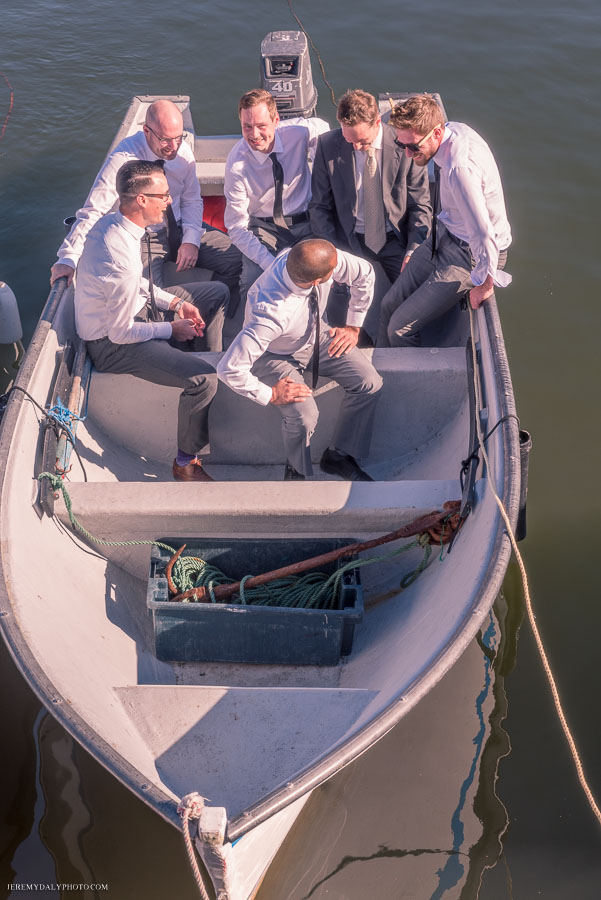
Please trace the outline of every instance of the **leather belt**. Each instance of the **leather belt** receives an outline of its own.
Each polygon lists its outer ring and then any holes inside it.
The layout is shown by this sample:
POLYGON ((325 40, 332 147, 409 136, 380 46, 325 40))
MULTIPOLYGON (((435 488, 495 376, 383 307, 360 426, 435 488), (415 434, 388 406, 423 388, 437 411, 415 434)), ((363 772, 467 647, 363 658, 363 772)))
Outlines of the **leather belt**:
MULTIPOLYGON (((309 221, 309 215, 308 210, 304 212, 298 213, 291 216, 283 216, 286 225, 294 225, 309 221)), ((263 217, 253 216, 252 218, 265 223, 274 224, 274 217, 263 217)))

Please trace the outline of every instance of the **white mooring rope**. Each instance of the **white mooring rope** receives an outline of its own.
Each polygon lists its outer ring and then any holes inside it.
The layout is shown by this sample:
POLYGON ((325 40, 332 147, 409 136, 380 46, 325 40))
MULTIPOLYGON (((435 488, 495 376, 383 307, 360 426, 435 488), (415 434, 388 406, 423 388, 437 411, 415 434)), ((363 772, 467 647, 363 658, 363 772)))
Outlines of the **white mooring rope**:
POLYGON ((183 797, 177 809, 182 819, 182 827, 185 845, 193 872, 202 900, 210 900, 197 862, 196 855, 189 831, 189 818, 198 819, 202 813, 204 806, 204 799, 198 792, 193 792, 183 797))
POLYGON ((475 342, 473 312, 468 300, 472 346, 474 377, 474 385, 477 405, 476 424, 479 445, 486 467, 486 474, 490 488, 501 513, 521 573, 527 612, 538 650, 550 687, 557 714, 571 752, 580 783, 591 808, 600 825, 601 823, 601 811, 586 780, 578 751, 564 713, 556 684, 536 622, 533 610, 526 571, 505 507, 496 492, 492 479, 491 470, 480 427, 481 393, 475 342))

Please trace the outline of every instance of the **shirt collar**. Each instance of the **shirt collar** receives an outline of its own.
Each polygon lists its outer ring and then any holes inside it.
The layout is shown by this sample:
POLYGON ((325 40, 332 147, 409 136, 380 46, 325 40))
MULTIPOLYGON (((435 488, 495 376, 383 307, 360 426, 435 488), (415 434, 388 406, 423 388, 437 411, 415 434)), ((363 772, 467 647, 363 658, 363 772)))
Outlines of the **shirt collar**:
MULTIPOLYGON (((253 150, 247 142, 245 141, 247 148, 250 153, 259 164, 262 165, 268 160, 271 162, 269 153, 264 153, 260 151, 253 150)), ((274 146, 271 152, 279 153, 283 153, 283 147, 278 128, 275 129, 274 146)))
POLYGON ((115 213, 116 221, 127 231, 131 234, 139 241, 145 233, 145 229, 135 223, 125 216, 118 210, 115 213))
POLYGON ((301 297, 305 297, 309 296, 311 292, 311 288, 307 289, 301 287, 294 282, 289 275, 286 265, 283 266, 282 279, 286 287, 295 295, 301 297))
POLYGON ((447 141, 452 137, 452 132, 448 126, 448 124, 445 124, 445 128, 442 140, 436 153, 433 158, 437 165, 441 165, 441 162, 445 154, 446 147, 447 141))

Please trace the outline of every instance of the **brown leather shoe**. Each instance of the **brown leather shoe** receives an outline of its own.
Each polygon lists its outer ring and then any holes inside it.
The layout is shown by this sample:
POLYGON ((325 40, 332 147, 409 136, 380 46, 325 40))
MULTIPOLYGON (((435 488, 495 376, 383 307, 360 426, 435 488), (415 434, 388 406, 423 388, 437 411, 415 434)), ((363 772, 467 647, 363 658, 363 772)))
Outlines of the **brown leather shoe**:
POLYGON ((212 482, 215 480, 202 468, 202 463, 200 459, 194 459, 188 464, 184 466, 179 466, 174 458, 172 470, 174 480, 179 481, 189 481, 212 482))

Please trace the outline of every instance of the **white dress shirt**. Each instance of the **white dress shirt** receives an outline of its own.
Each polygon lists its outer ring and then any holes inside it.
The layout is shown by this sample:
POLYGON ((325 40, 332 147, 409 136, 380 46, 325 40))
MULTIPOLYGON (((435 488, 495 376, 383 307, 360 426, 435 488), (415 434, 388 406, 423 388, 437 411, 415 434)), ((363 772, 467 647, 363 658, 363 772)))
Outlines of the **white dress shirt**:
MULTIPOLYGON (((252 232, 248 230, 250 216, 272 218, 275 192, 272 162, 269 154, 251 149, 245 140, 241 139, 230 151, 226 163, 224 190, 227 202, 224 220, 230 238, 240 251, 265 270, 272 262, 274 257, 252 232)), ((275 142, 273 150, 277 155, 284 172, 283 200, 283 216, 289 216, 306 211, 311 197, 311 168, 319 134, 329 130, 329 123, 317 118, 302 119, 302 124, 279 124, 275 131, 275 142)))
MULTIPOLYGON (((299 354, 314 346, 315 326, 308 299, 312 289, 303 289, 294 283, 287 272, 286 262, 291 249, 287 248, 273 261, 271 267, 261 275, 249 290, 248 294, 243 328, 224 355, 217 367, 218 377, 234 391, 266 406, 272 398, 272 389, 251 373, 252 364, 266 351, 280 355, 299 354)), ((317 286, 320 318, 324 314, 332 281, 350 285, 350 297, 346 325, 361 327, 373 296, 375 278, 373 268, 370 263, 351 254, 337 250, 337 264, 330 280, 317 286)))
MULTIPOLYGON (((58 263, 76 267, 82 252, 87 234, 96 221, 104 214, 118 208, 118 195, 116 189, 116 174, 122 164, 133 159, 152 161, 159 159, 150 148, 142 130, 119 143, 108 157, 98 174, 84 205, 76 214, 76 223, 58 251, 58 263)), ((165 160, 164 169, 172 199, 172 208, 175 218, 182 226, 183 231, 182 242, 191 243, 198 246, 205 230, 202 225, 203 215, 203 206, 193 152, 187 143, 183 141, 174 160, 165 160)), ((152 230, 160 230, 164 225, 157 225, 152 230)))
MULTIPOLYGON (((149 287, 147 279, 142 277, 142 262, 140 252, 140 242, 145 230, 117 211, 103 216, 90 230, 79 262, 75 288, 75 319, 77 333, 81 339, 89 341, 107 337, 115 344, 127 344, 157 339, 170 339, 172 332, 171 324, 167 322, 135 322, 134 317, 145 305, 149 298, 149 287)), ((160 309, 167 310, 175 297, 155 285, 154 292, 156 305, 160 309)))
POLYGON ((499 252, 508 248, 511 242, 511 233, 505 210, 503 191, 499 172, 491 151, 486 142, 472 129, 463 123, 447 122, 443 139, 433 161, 440 166, 440 188, 441 210, 438 218, 453 235, 469 244, 475 263, 471 278, 474 285, 479 286, 492 274, 494 285, 505 286, 512 281, 510 274, 498 269, 499 252))

